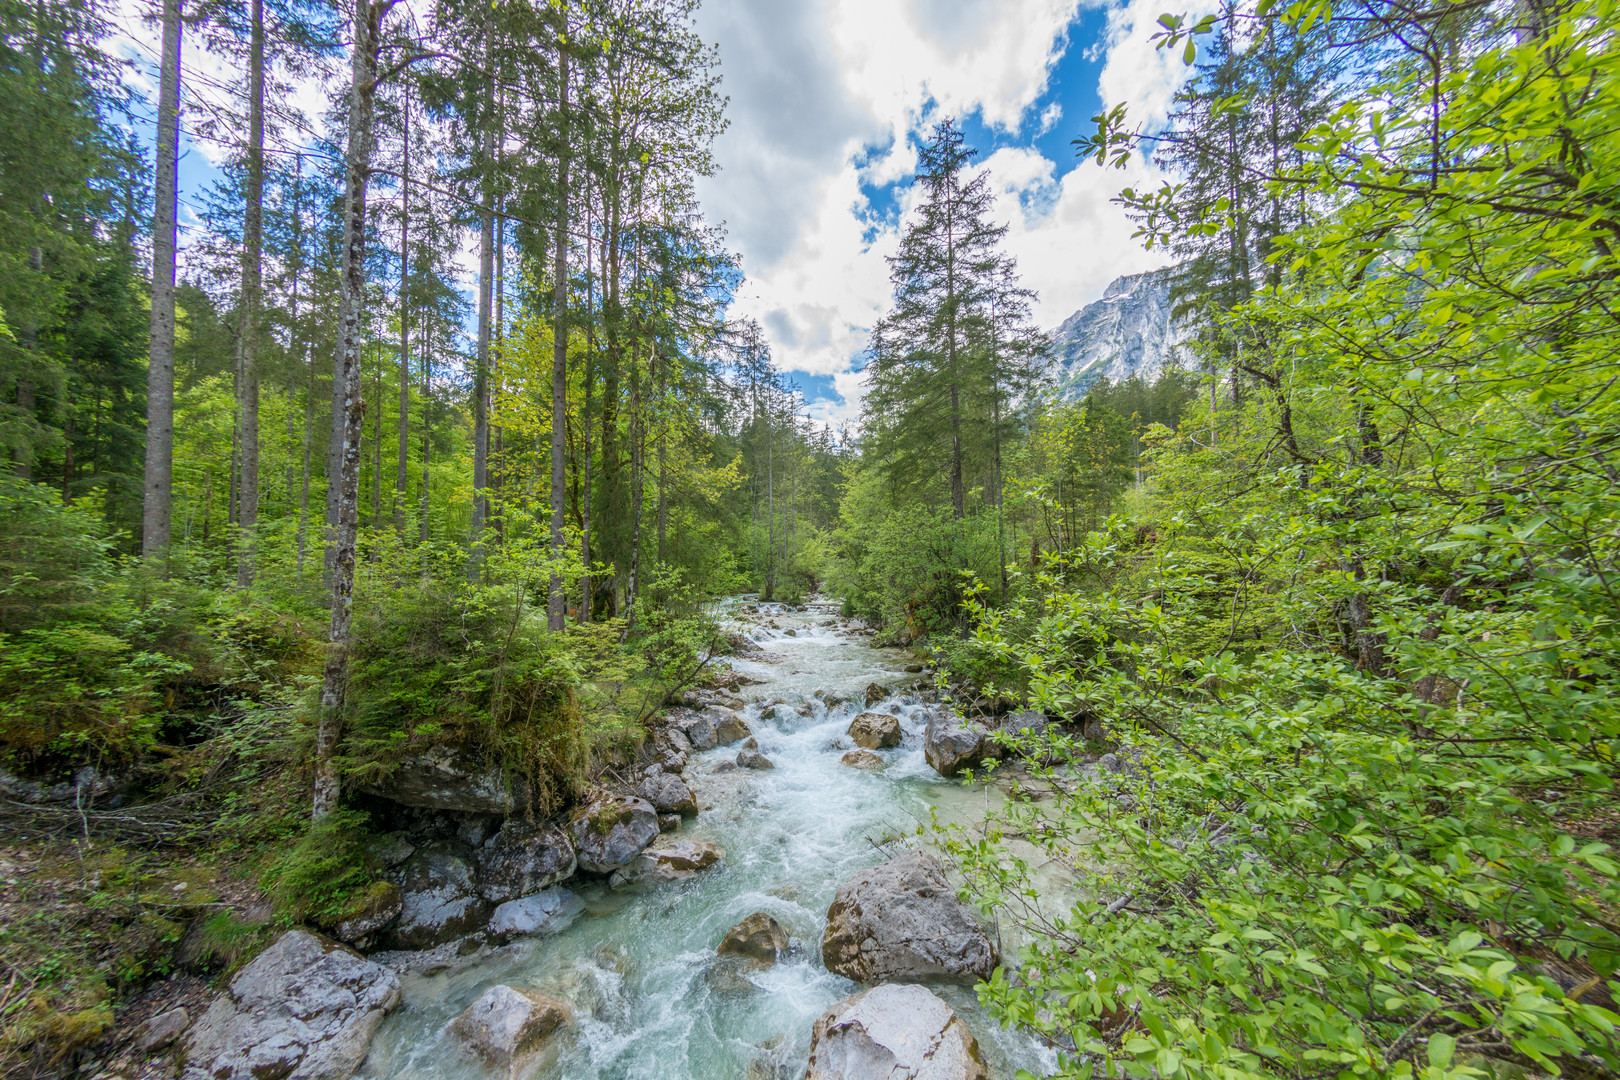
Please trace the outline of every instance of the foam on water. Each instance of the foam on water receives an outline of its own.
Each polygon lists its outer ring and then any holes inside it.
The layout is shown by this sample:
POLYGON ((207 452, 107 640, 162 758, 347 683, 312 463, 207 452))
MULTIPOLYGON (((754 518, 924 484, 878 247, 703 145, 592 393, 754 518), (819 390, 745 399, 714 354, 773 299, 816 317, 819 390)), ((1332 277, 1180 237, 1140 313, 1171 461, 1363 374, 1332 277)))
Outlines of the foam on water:
MULTIPOLYGON (((745 716, 774 770, 711 773, 736 747, 694 755, 685 775, 704 809, 681 835, 715 842, 727 852, 723 864, 688 881, 631 893, 610 893, 600 884, 580 887, 588 912, 560 935, 523 941, 469 957, 445 971, 406 977, 403 1006, 383 1023, 360 1075, 371 1080, 481 1080, 491 1074, 445 1034, 450 1020, 497 982, 549 993, 570 1003, 578 1018, 573 1034, 539 1075, 577 1080, 726 1080, 748 1076, 751 1061, 778 1065, 782 1076, 801 1077, 813 1023, 822 1012, 861 987, 822 968, 819 949, 826 911, 839 882, 886 857, 876 847, 887 838, 914 833, 936 807, 953 820, 968 818, 987 796, 933 774, 922 754, 923 705, 906 691, 895 691, 872 707, 899 717, 904 735, 902 746, 877 752, 888 764, 881 773, 841 765, 850 720, 864 708, 864 689, 874 681, 893 688, 912 679, 901 670, 908 657, 822 625, 830 611, 787 612, 778 605, 759 605, 781 629, 745 627, 774 656, 738 659, 735 668, 760 683, 744 688, 745 716), (717 945, 729 927, 755 911, 769 912, 794 938, 794 956, 752 977, 760 990, 744 995, 722 993, 706 979, 717 945), (816 691, 851 699, 830 709, 816 691), (785 702, 768 721, 758 714, 776 699, 785 702), (794 711, 808 703, 808 718, 794 711)), ((1054 1065, 1049 1055, 1019 1033, 1003 1031, 980 1010, 970 987, 936 987, 975 1032, 998 1080, 1008 1080, 1019 1067, 1042 1075, 1054 1065)))

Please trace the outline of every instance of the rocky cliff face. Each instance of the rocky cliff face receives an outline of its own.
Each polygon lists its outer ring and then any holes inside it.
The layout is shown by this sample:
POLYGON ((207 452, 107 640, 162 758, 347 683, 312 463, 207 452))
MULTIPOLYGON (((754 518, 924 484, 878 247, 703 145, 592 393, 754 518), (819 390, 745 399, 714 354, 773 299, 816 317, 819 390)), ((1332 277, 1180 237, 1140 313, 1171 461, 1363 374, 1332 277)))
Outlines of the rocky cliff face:
POLYGON ((1107 288, 1102 298, 1073 313, 1052 335, 1057 384, 1066 397, 1080 396, 1096 380, 1121 381, 1135 376, 1151 381, 1169 368, 1186 362, 1179 347, 1188 336, 1188 327, 1171 319, 1170 287, 1173 267, 1115 279, 1107 288))

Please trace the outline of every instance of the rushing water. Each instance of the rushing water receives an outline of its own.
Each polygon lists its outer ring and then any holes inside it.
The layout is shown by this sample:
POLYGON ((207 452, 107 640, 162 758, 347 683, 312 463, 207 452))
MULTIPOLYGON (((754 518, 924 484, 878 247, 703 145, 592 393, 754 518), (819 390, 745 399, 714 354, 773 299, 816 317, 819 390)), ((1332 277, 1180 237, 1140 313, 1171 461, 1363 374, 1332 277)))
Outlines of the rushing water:
MULTIPOLYGON (((884 858, 877 845, 929 822, 931 808, 960 821, 984 803, 986 792, 939 778, 924 761, 921 736, 926 717, 918 698, 898 689, 873 708, 899 716, 905 736, 902 746, 877 752, 888 764, 881 773, 842 766, 848 722, 864 707, 859 695, 871 683, 900 688, 916 679, 902 671, 908 655, 876 648, 832 625, 827 610, 790 613, 765 603, 760 607, 780 629, 748 627, 766 651, 736 659, 735 669, 759 682, 740 691, 749 704, 743 713, 775 770, 710 773, 735 747, 694 754, 684 774, 703 810, 680 834, 714 842, 726 851, 724 862, 689 881, 615 893, 598 884, 580 887, 587 913, 562 932, 471 955, 442 971, 404 977, 404 1004, 380 1028, 361 1076, 377 1080, 480 1080, 490 1074, 445 1031, 452 1018, 497 982, 548 993, 571 1003, 579 1021, 541 1077, 574 1080, 784 1080, 802 1077, 813 1023, 822 1012, 861 987, 823 969, 819 947, 827 908, 839 883, 884 858), (726 929, 757 910, 772 914, 794 938, 794 956, 754 977, 761 990, 741 995, 710 984, 706 975, 726 929), (837 693, 855 700, 829 710, 815 692, 837 693), (785 702, 768 721, 758 714, 777 699, 785 702)), ((1002 1030, 984 1014, 969 987, 935 987, 976 1034, 997 1080, 1009 1080, 1020 1067, 1042 1074, 1051 1063, 1026 1037, 1002 1030)))

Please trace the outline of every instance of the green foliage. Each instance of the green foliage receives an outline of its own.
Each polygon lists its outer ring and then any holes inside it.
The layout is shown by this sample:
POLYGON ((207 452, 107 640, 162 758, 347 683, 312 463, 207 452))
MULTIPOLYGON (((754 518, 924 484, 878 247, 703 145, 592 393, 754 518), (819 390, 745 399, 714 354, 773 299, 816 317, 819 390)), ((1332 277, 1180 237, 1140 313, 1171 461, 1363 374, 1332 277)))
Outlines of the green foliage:
POLYGON ((594 751, 640 738, 642 722, 660 707, 669 690, 694 681, 718 648, 719 634, 675 571, 651 575, 645 589, 666 602, 645 608, 633 636, 621 620, 569 626, 563 635, 548 631, 545 603, 552 565, 545 546, 512 531, 506 543, 488 552, 478 578, 467 578, 465 551, 450 546, 404 550, 387 537, 377 537, 376 558, 363 564, 357 601, 342 767, 353 780, 376 780, 407 754, 438 743, 464 746, 528 779, 545 813, 568 804, 581 788, 594 751))
MULTIPOLYGON (((1174 1077, 1475 1076, 1507 1069, 1597 1078, 1619 1071, 1620 870, 1612 850, 1620 716, 1614 691, 1620 645, 1613 591, 1620 506, 1615 496, 1617 289, 1612 202, 1593 195, 1616 162, 1614 5, 1599 2, 1522 28, 1479 11, 1411 33, 1471 42, 1434 68, 1389 36, 1339 92, 1332 123, 1313 130, 1283 180, 1318 211, 1273 247, 1278 282, 1231 312, 1233 394, 1213 412, 1152 440, 1153 487, 1133 507, 1034 576, 1017 604, 976 607, 978 647, 1024 669, 1034 702, 1058 716, 1102 718, 1133 765, 1123 778, 1093 780, 1071 735, 1042 746, 1058 791, 1049 802, 1010 801, 998 829, 953 843, 977 890, 1025 923, 1024 965, 981 989, 992 1009, 1073 1049, 1064 1075, 1092 1075, 1094 1054, 1125 1075, 1174 1077), (1086 872, 1086 900, 1055 905, 998 842, 1014 832, 1086 872)), ((1171 195, 1139 203, 1152 231, 1237 225, 1171 195)))
MULTIPOLYGON (((261 875, 261 882, 269 890, 279 919, 288 924, 312 923, 329 929, 346 916, 382 871, 366 848, 372 838, 368 813, 342 809, 311 825, 307 833, 295 844, 280 854, 261 875)), ((223 926, 226 938, 235 939, 235 930, 223 926)))

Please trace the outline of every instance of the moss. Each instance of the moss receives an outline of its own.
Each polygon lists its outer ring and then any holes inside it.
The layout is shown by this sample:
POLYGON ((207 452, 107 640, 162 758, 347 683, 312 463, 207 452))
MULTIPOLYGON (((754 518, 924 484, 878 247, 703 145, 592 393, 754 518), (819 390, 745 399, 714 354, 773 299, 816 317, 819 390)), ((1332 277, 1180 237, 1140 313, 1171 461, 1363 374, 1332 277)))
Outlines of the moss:
POLYGON ((333 927, 378 879, 381 870, 369 850, 375 834, 371 831, 369 815, 359 811, 338 811, 311 827, 305 835, 271 862, 260 879, 270 893, 278 918, 287 924, 308 923, 324 927, 333 927))
POLYGON ((352 920, 370 917, 386 911, 398 905, 402 899, 400 887, 391 881, 376 880, 362 890, 352 893, 346 906, 336 913, 332 921, 333 926, 352 920))

